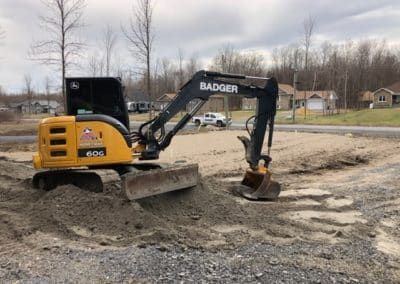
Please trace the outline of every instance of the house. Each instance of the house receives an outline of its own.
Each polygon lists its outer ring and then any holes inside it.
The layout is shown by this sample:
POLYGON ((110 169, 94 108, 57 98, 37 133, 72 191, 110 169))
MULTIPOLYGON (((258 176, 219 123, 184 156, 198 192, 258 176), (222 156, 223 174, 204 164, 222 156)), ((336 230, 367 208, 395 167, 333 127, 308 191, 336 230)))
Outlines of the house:
POLYGON ((162 110, 163 109, 176 97, 176 93, 165 93, 156 100, 155 105, 156 109, 162 110))
POLYGON ((400 107, 400 81, 389 86, 381 88, 373 92, 373 99, 372 104, 373 108, 397 107, 400 107))
POLYGON ((321 91, 297 91, 296 96, 295 103, 296 107, 305 107, 309 110, 319 112, 331 111, 336 109, 336 102, 338 98, 335 91, 331 90, 325 90, 321 91))
MULTIPOLYGON (((198 112, 199 113, 212 112, 220 112, 224 111, 225 102, 224 95, 218 94, 211 96, 205 103, 198 112)), ((164 109, 176 96, 176 94, 174 93, 166 93, 159 97, 156 101, 156 109, 158 106, 160 110, 164 109)), ((189 102, 187 106, 187 111, 190 111, 196 104, 196 100, 192 100, 194 101, 189 102)), ((229 100, 229 104, 231 107, 231 103, 229 100)))
POLYGON ((291 109, 292 105, 291 103, 294 92, 294 87, 288 84, 279 84, 279 91, 278 96, 277 109, 286 110, 291 109))
POLYGON ((373 92, 372 92, 368 90, 366 91, 360 92, 358 95, 358 99, 360 106, 360 107, 365 108, 369 108, 370 104, 374 103, 373 102, 373 92))
POLYGON ((16 111, 22 113, 31 113, 35 114, 42 113, 49 113, 54 114, 60 107, 60 103, 59 103, 55 100, 37 100, 33 99, 29 104, 29 100, 25 100, 21 102, 11 103, 10 102, 10 107, 16 111))
MULTIPOLYGON (((277 109, 287 110, 291 109, 291 100, 294 92, 294 88, 290 85, 286 84, 279 84, 279 91, 277 105, 277 109)), ((254 98, 243 98, 242 101, 242 109, 245 110, 252 110, 256 109, 256 99, 254 98)))

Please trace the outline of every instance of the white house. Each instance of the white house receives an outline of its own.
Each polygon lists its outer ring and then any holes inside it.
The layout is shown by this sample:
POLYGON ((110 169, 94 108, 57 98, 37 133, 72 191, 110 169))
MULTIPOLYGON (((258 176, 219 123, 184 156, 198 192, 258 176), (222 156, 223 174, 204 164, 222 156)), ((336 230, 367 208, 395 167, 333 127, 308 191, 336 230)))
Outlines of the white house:
POLYGON ((324 91, 296 91, 296 106, 301 107, 306 106, 307 109, 318 112, 323 112, 328 110, 332 110, 336 109, 336 102, 338 98, 335 91, 331 90, 324 91))
POLYGON ((41 113, 47 113, 54 114, 59 106, 60 108, 60 103, 54 100, 38 100, 32 99, 31 103, 29 108, 29 100, 25 100, 21 102, 17 103, 12 103, 11 102, 10 107, 22 113, 29 113, 29 111, 34 114, 41 113))

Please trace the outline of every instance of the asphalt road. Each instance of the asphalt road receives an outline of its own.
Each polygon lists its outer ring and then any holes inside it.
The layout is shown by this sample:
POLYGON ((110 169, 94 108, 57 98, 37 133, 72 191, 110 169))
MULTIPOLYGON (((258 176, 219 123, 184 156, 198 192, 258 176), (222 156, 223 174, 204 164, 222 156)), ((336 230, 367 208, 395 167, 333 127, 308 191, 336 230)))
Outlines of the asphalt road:
MULTIPOLYGON (((354 126, 307 125, 298 124, 294 125, 290 124, 275 124, 275 130, 278 131, 294 132, 323 133, 346 134, 350 133, 354 135, 381 137, 400 138, 400 127, 376 127, 354 126)), ((25 142, 27 143, 36 141, 37 137, 33 135, 28 136, 0 136, 0 143, 4 143, 25 142)), ((245 123, 241 122, 233 122, 230 127, 232 129, 245 129, 245 123)), ((136 130, 140 126, 142 122, 131 122, 131 130, 136 130)), ((171 122, 166 124, 166 131, 171 130, 176 123, 171 122)), ((191 123, 189 123, 183 128, 189 130, 198 127, 191 123)))

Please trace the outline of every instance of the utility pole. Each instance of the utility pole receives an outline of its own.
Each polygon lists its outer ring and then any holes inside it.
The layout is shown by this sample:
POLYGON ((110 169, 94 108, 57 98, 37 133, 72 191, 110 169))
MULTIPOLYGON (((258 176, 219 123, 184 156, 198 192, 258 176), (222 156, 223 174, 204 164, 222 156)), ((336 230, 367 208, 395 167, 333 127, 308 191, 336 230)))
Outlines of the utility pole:
MULTIPOLYGON (((304 99, 305 103, 304 108, 304 119, 306 119, 307 113, 307 103, 306 92, 304 92, 304 99)), ((316 91, 315 90, 317 76, 317 72, 315 70, 314 75, 314 76, 312 88, 312 92, 316 91)))
POLYGON ((225 116, 227 120, 226 127, 226 129, 229 129, 228 116, 229 118, 229 100, 227 95, 225 95, 224 98, 223 102, 224 106, 225 116))
POLYGON ((347 85, 348 75, 348 71, 346 70, 345 74, 345 78, 344 93, 344 103, 345 113, 347 113, 347 85))
POLYGON ((293 91, 292 108, 292 122, 294 125, 295 121, 295 116, 296 104, 295 106, 296 95, 297 75, 298 72, 297 67, 294 69, 293 84, 294 91, 293 91))

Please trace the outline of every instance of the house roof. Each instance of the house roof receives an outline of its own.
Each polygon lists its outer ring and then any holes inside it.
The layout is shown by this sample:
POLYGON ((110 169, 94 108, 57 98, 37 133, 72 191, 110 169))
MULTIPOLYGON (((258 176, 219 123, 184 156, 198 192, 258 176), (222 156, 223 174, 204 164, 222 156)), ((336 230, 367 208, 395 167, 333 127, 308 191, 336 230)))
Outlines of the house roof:
POLYGON ((373 92, 373 96, 374 95, 378 92, 382 90, 388 92, 389 94, 393 94, 395 93, 391 90, 386 88, 381 88, 377 89, 377 90, 373 92))
POLYGON ((315 98, 330 99, 338 99, 338 98, 335 91, 331 90, 321 90, 319 91, 297 91, 296 94, 296 99, 299 100, 315 98))
POLYGON ((373 101, 373 92, 372 92, 368 90, 366 91, 360 92, 359 95, 359 100, 362 101, 373 101))
MULTIPOLYGON (((31 100, 31 104, 32 106, 37 105, 44 106, 44 107, 49 105, 49 106, 53 108, 56 108, 61 104, 55 100, 31 100)), ((13 107, 17 107, 22 105, 24 106, 28 106, 29 104, 29 100, 23 100, 25 101, 14 103, 10 103, 10 106, 13 107)))
POLYGON ((387 89, 393 92, 394 93, 400 93, 400 81, 396 82, 390 85, 385 87, 385 89, 387 89))
POLYGON ((292 94, 294 93, 294 89, 293 86, 292 86, 288 84, 279 84, 279 93, 283 92, 284 93, 288 94, 292 94))
POLYGON ((173 100, 176 96, 176 93, 166 93, 162 95, 156 100, 159 101, 169 101, 173 100))

